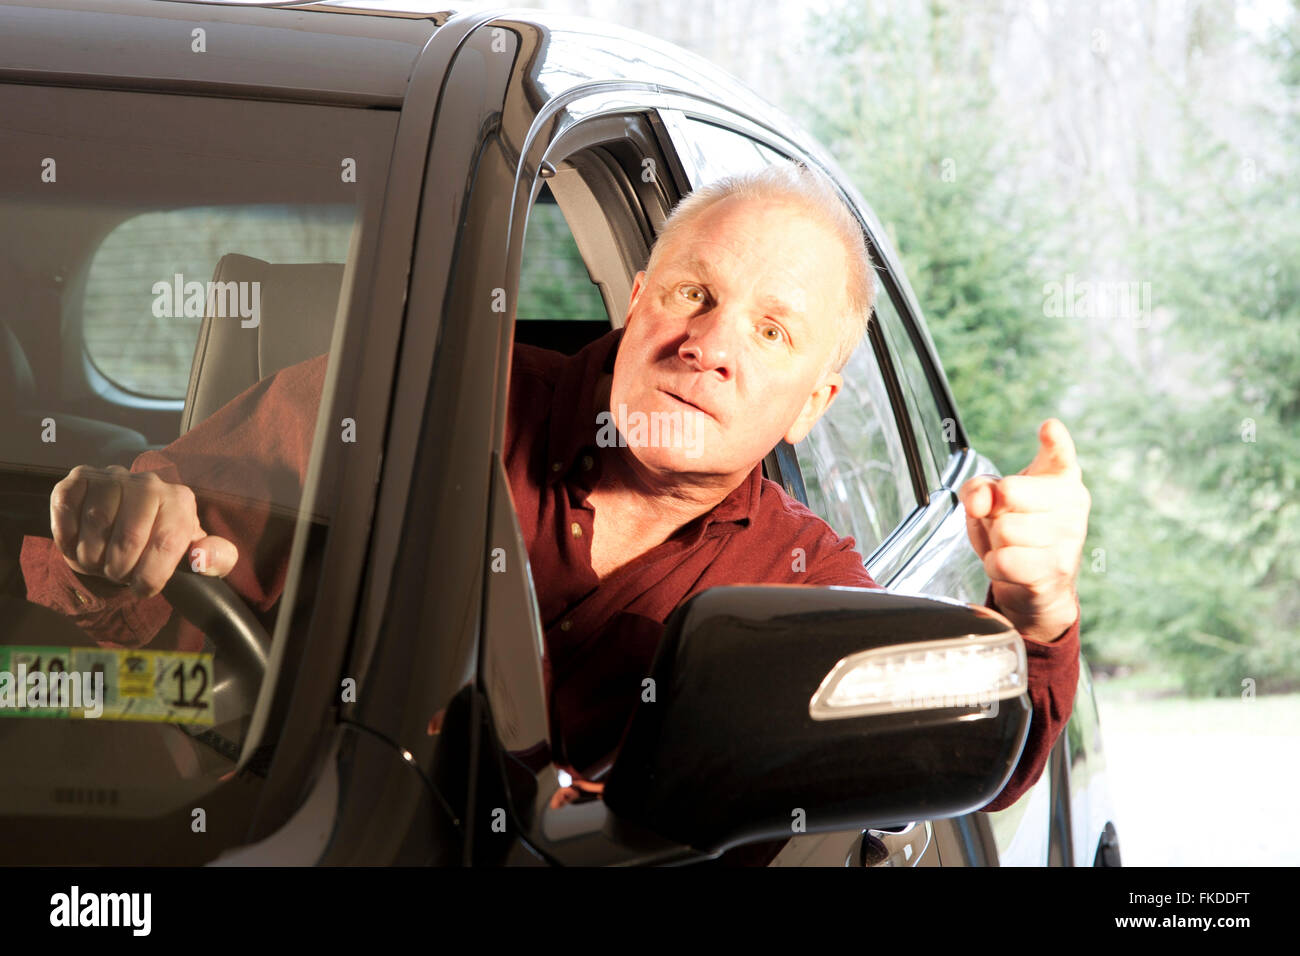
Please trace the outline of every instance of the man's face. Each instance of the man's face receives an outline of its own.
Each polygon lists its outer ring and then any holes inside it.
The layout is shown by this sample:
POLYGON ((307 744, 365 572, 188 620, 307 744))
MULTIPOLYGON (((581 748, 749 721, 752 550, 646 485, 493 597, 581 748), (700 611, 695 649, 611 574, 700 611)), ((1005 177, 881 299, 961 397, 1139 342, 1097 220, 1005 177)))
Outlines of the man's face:
POLYGON ((836 345, 846 310, 846 255, 832 233, 791 202, 730 198, 708 207, 662 251, 653 274, 637 273, 611 385, 610 409, 637 460, 649 470, 742 478, 783 438, 793 444, 803 438, 834 397, 843 379, 836 373, 822 374, 836 345), (643 421, 655 415, 693 418, 674 443, 638 444, 630 431, 639 412, 643 421))

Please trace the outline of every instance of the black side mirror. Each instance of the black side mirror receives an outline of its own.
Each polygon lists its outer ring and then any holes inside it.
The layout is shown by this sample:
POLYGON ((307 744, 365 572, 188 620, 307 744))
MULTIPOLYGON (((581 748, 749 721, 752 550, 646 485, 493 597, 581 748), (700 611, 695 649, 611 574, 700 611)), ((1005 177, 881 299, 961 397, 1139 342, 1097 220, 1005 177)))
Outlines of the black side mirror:
POLYGON ((702 851, 715 852, 743 842, 825 830, 889 826, 968 813, 990 802, 1008 781, 1026 740, 1030 715, 1024 645, 1014 627, 993 611, 954 602, 864 589, 792 586, 717 587, 698 594, 670 616, 652 670, 654 700, 644 697, 630 723, 603 795, 616 817, 702 851))

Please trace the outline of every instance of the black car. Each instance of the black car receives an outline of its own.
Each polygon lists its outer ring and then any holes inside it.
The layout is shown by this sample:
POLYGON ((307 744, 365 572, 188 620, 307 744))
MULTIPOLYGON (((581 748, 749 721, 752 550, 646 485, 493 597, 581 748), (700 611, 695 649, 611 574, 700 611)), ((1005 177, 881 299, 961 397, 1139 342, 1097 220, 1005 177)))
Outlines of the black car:
POLYGON ((654 39, 594 22, 539 13, 431 12, 411 3, 203 4, 154 0, 0 0, 0 283, 7 307, 0 315, 0 568, 5 618, 0 671, 104 674, 103 720, 82 719, 86 707, 0 708, 0 752, 11 771, 0 788, 3 863, 641 864, 701 862, 752 840, 788 839, 772 865, 1119 865, 1097 715, 1085 661, 1071 719, 1038 783, 1006 811, 977 812, 1001 790, 1019 759, 1030 721, 1021 639, 1000 616, 979 610, 989 583, 968 541, 956 488, 995 467, 970 447, 916 299, 882 228, 831 159, 789 119, 705 61, 654 39), (878 268, 879 300, 869 335, 844 371, 844 392, 806 441, 773 449, 763 471, 857 544, 882 592, 806 587, 716 588, 675 612, 654 666, 661 697, 635 714, 602 798, 558 799, 569 782, 549 756, 541 622, 500 454, 513 342, 573 353, 622 321, 632 281, 673 203, 703 181, 784 158, 826 170, 858 211, 878 268), (50 490, 74 465, 122 465, 168 444, 273 373, 329 352, 305 488, 291 482, 194 491, 266 512, 266 541, 290 555, 282 594, 270 608, 249 608, 225 582, 179 570, 166 589, 173 643, 103 647, 63 615, 28 601, 21 554, 50 537, 50 490), (938 654, 974 649, 1006 669, 999 697, 820 716, 830 687, 856 667, 904 658, 917 644, 938 654), (204 646, 184 651, 176 633, 192 624, 204 646))

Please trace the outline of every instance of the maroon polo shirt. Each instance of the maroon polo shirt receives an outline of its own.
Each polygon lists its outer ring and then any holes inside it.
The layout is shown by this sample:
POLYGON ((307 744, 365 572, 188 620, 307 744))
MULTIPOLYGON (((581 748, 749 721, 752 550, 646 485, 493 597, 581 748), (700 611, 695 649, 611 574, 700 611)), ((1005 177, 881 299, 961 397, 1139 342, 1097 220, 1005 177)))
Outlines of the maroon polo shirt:
MULTIPOLYGON (((875 587, 850 536, 843 538, 756 468, 715 508, 601 581, 590 565, 593 508, 586 501, 602 470, 597 450, 596 383, 612 366, 622 331, 615 329, 572 357, 523 345, 515 346, 504 457, 533 573, 545 635, 552 738, 556 759, 581 772, 600 767, 616 747, 638 697, 668 614, 690 596, 712 586, 775 583, 875 587)), ((241 557, 227 580, 260 616, 268 615, 283 591, 289 553, 289 537, 270 524, 259 500, 293 505, 301 495, 328 356, 318 356, 263 379, 164 449, 139 455, 131 471, 156 471, 164 480, 188 484, 199 492, 199 517, 204 530, 235 542, 241 557)), ((64 613, 100 643, 139 648, 156 640, 189 651, 202 647, 202 635, 185 621, 168 621, 172 610, 162 595, 138 602, 128 593, 73 574, 49 539, 25 538, 21 558, 28 599, 64 613)), ((1033 718, 1024 753, 1006 788, 985 810, 1007 807, 1038 779, 1053 744, 1069 717, 1078 676, 1078 621, 1052 644, 1026 640, 1033 718)))

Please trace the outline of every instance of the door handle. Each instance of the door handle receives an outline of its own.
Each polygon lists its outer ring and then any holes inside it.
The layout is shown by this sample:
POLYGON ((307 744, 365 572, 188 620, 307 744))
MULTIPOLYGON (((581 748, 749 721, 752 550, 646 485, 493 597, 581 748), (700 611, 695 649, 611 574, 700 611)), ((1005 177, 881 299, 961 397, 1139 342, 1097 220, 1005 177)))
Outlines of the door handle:
POLYGON ((890 828, 873 828, 862 831, 860 865, 867 866, 916 867, 932 842, 932 827, 929 821, 913 822, 890 828))

